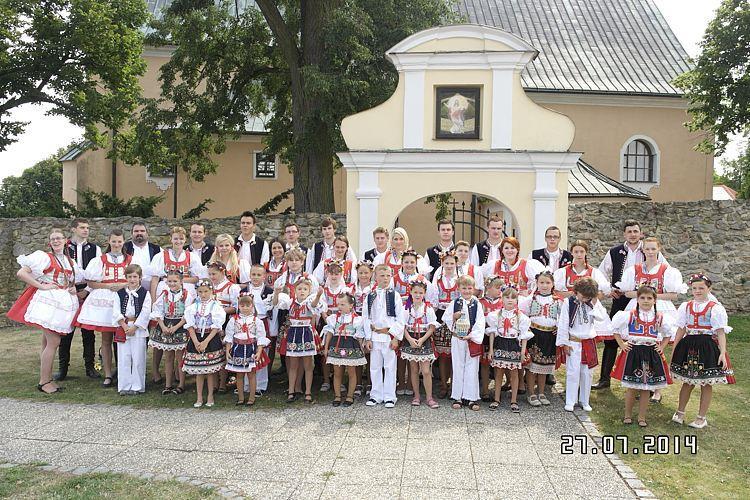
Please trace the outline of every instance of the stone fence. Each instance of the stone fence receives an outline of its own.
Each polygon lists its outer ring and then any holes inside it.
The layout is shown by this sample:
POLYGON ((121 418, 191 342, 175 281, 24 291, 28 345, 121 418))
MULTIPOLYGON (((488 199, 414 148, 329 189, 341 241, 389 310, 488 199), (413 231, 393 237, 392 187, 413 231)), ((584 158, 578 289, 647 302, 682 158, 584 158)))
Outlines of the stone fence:
POLYGON ((592 264, 598 265, 608 248, 622 240, 622 221, 629 218, 640 221, 645 235, 659 238, 663 247, 663 252, 669 263, 680 270, 685 278, 694 272, 703 272, 714 281, 714 293, 728 311, 750 313, 750 201, 705 201, 691 202, 649 203, 640 202, 624 203, 592 203, 570 204, 568 216, 568 244, 578 238, 589 242, 592 264))

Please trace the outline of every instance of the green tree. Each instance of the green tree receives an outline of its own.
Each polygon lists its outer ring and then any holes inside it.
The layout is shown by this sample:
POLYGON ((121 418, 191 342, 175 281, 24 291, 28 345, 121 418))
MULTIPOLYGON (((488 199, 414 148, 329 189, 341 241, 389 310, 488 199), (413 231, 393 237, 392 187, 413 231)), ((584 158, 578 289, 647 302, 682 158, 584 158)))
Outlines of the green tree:
POLYGON ((238 2, 222 0, 174 0, 160 21, 154 23, 155 33, 147 39, 148 44, 174 46, 171 58, 161 69, 161 97, 145 100, 135 125, 117 145, 128 162, 146 164, 153 171, 168 171, 176 165, 198 181, 217 170, 214 154, 224 151, 227 139, 237 138, 245 129, 248 116, 266 116, 268 153, 280 154, 291 166, 294 178, 294 207, 297 213, 312 211, 333 212, 333 176, 336 151, 346 149, 339 130, 342 118, 382 102, 391 95, 397 82, 397 73, 383 55, 386 50, 410 34, 454 18, 447 0, 256 0, 257 7, 237 8, 238 2))
POLYGON ((64 217, 62 197, 62 164, 57 160, 66 150, 62 149, 55 154, 39 162, 23 171, 20 176, 11 176, 4 178, 0 187, 0 218, 35 217, 64 217))
POLYGON ((65 116, 72 123, 85 128, 86 137, 101 145, 106 141, 101 126, 115 131, 124 125, 135 109, 140 93, 138 78, 145 72, 145 63, 141 57, 143 42, 141 27, 149 20, 143 0, 1 0, 0 5, 0 152, 16 140, 28 123, 11 119, 9 112, 25 104, 51 104, 50 114, 65 116))
POLYGON ((684 91, 690 103, 690 120, 687 125, 690 130, 708 132, 699 145, 699 150, 708 153, 722 154, 732 135, 737 134, 746 135, 750 126, 750 2, 746 0, 723 0, 716 12, 716 16, 709 24, 700 45, 701 53, 695 62, 694 68, 675 79, 675 84, 684 91))
POLYGON ((115 217, 128 216, 142 218, 154 217, 154 207, 164 200, 164 196, 136 196, 126 200, 116 197, 104 192, 97 192, 89 190, 79 191, 81 198, 77 207, 66 202, 62 202, 66 213, 69 217, 115 217))
POLYGON ((750 141, 745 143, 744 150, 738 158, 731 160, 726 160, 722 161, 722 171, 721 180, 728 186, 737 191, 739 198, 750 199, 750 141))

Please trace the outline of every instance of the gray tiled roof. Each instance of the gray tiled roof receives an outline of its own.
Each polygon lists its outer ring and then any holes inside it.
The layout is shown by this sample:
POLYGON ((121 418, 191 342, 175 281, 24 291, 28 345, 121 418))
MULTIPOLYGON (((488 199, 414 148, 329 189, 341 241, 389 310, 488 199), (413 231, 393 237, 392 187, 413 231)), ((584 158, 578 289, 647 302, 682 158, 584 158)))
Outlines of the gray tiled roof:
POLYGON ((458 0, 458 11, 472 23, 493 26, 509 31, 524 39, 540 51, 539 56, 527 66, 522 76, 526 90, 550 91, 674 95, 682 93, 669 83, 678 75, 690 69, 688 55, 652 0, 458 0))
POLYGON ((616 197, 631 198, 643 200, 650 200, 649 196, 633 188, 614 180, 600 172, 584 161, 579 159, 576 166, 571 170, 568 176, 568 194, 569 198, 612 197, 616 197))

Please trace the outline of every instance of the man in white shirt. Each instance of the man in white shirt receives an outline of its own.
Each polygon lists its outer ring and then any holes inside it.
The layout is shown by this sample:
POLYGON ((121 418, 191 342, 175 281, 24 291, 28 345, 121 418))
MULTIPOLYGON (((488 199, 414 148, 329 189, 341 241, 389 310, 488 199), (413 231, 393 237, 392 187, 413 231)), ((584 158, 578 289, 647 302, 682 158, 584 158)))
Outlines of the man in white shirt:
POLYGON ((498 214, 493 214, 487 221, 488 238, 473 247, 469 259, 472 264, 476 266, 483 266, 491 261, 497 260, 501 258, 501 253, 500 244, 504 235, 504 222, 498 214))
POLYGON ((432 281, 434 274, 441 265, 441 255, 453 249, 455 245, 453 240, 455 232, 454 222, 446 219, 438 221, 438 230, 439 240, 438 244, 428 248, 424 256, 429 263, 432 269, 427 278, 432 281))
POLYGON ((202 223, 192 223, 190 229, 190 244, 185 249, 191 253, 191 259, 194 259, 199 262, 204 266, 206 266, 214 251, 214 246, 211 244, 206 242, 205 239, 206 234, 205 227, 202 223))
POLYGON ((554 272, 572 262, 572 255, 566 249, 560 248, 561 232, 557 226, 549 226, 545 232, 545 237, 546 247, 541 249, 533 250, 529 255, 527 260, 536 260, 554 272))
POLYGON ((265 240, 258 238, 255 233, 256 221, 255 215, 249 211, 244 211, 240 218, 240 234, 236 239, 235 249, 237 250, 238 257, 248 262, 251 266, 257 264, 263 265, 270 260, 270 254, 268 244, 265 240))
POLYGON ((152 277, 147 273, 151 266, 151 262, 156 255, 161 252, 161 247, 149 241, 149 236, 148 229, 145 222, 138 221, 133 223, 131 230, 131 240, 125 243, 123 247, 123 253, 132 256, 132 263, 140 265, 143 271, 142 282, 142 286, 149 291, 152 277))
MULTIPOLYGON (((335 220, 329 217, 325 217, 321 224, 321 234, 323 239, 315 243, 312 248, 307 254, 306 258, 305 269, 308 272, 313 272, 321 261, 332 258, 334 254, 334 244, 336 237, 336 232, 337 224, 335 220)), ((346 260, 356 263, 356 257, 351 247, 349 247, 346 254, 346 260)))
POLYGON ((378 227, 372 232, 375 245, 375 247, 363 253, 363 260, 371 262, 374 262, 377 256, 384 254, 388 251, 389 233, 387 229, 383 227, 378 227))

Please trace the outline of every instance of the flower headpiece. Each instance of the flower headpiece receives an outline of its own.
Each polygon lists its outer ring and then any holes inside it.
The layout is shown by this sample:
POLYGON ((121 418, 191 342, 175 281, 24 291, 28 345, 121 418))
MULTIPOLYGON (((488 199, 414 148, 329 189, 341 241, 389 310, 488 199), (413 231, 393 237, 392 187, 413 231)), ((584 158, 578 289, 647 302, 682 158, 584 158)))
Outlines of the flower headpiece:
POLYGON ((196 285, 196 288, 204 287, 208 287, 213 291, 214 287, 212 283, 209 279, 204 279, 199 280, 196 285))
POLYGON ((371 270, 375 269, 374 268, 374 263, 368 260, 360 260, 357 264, 356 268, 358 269, 362 266, 368 267, 371 270))
POLYGON ((536 280, 538 280, 540 276, 546 276, 554 280, 554 275, 552 271, 547 268, 544 269, 544 270, 539 273, 536 274, 535 279, 536 280))
POLYGON ((325 265, 326 270, 332 266, 337 266, 341 268, 342 270, 344 267, 344 261, 340 259, 330 259, 325 265))
POLYGON ((414 248, 408 247, 403 253, 401 257, 402 259, 407 256, 412 256, 418 259, 419 257, 418 253, 413 249, 414 248))
POLYGON ((451 257, 452 257, 456 258, 456 254, 455 249, 450 249, 439 254, 440 261, 443 262, 446 258, 451 257))
POLYGON ((691 285, 696 282, 701 281, 705 282, 710 288, 712 285, 712 280, 708 278, 705 274, 700 273, 696 273, 691 275, 688 280, 688 283, 691 285))

